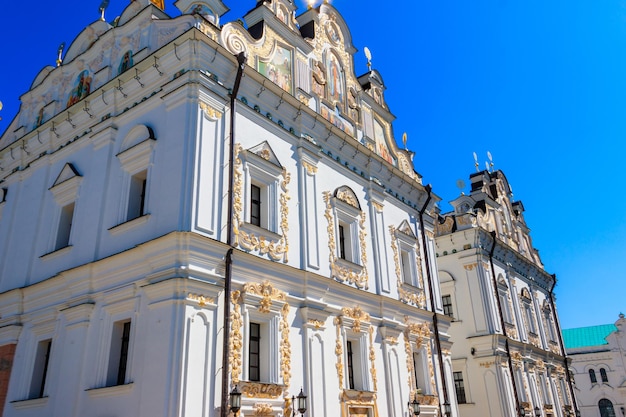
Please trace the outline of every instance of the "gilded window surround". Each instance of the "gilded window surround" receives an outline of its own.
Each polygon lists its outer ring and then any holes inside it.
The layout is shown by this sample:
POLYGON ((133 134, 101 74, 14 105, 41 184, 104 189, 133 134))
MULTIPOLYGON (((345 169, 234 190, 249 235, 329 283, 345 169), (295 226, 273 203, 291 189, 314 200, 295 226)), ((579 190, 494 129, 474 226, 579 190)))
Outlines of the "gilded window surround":
POLYGON ((396 243, 397 237, 397 233, 405 233, 397 229, 392 224, 389 228, 391 239, 391 246, 393 254, 399 299, 408 304, 413 304, 423 309, 425 308, 426 304, 422 271, 421 264, 421 256, 416 249, 416 269, 420 286, 422 288, 418 288, 405 284, 402 279, 402 274, 400 262, 398 245, 396 243))

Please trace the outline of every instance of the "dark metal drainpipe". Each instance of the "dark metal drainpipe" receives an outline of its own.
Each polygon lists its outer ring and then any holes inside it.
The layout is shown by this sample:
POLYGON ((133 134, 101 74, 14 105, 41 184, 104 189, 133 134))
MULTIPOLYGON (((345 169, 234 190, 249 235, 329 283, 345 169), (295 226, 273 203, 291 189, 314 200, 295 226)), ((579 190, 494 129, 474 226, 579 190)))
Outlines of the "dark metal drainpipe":
POLYGON ((508 365, 511 376, 516 405, 516 413, 520 413, 521 406, 518 394, 514 371, 509 344, 509 339, 507 334, 501 305, 497 286, 497 282, 493 260, 493 255, 495 251, 496 243, 496 231, 490 232, 493 242, 489 254, 489 260, 493 284, 495 292, 502 332, 505 338, 505 347, 508 359, 508 365))
POLYGON ((559 320, 557 315, 554 301, 553 296, 553 290, 556 285, 556 274, 552 274, 553 280, 553 284, 550 290, 549 294, 550 298, 550 302, 552 309, 559 339, 565 370, 567 383, 570 391, 572 402, 574 409, 575 414, 579 411, 577 402, 574 393, 573 386, 570 375, 568 363, 560 326, 559 320))
POLYGON ((224 295, 223 342, 221 398, 220 417, 227 417, 229 413, 229 363, 230 349, 229 340, 230 318, 230 305, 232 273, 232 255, 234 247, 232 242, 233 222, 233 216, 234 156, 235 134, 235 108, 237 95, 245 66, 246 58, 243 52, 237 55, 238 66, 234 85, 230 97, 230 115, 229 172, 228 201, 227 236, 227 245, 230 247, 225 256, 224 295))
MULTIPOLYGON (((432 197, 432 188, 430 184, 425 187, 427 194, 427 199, 419 212, 421 234, 424 251, 426 268, 426 273, 428 282, 431 307, 433 314, 432 320, 434 329, 436 346, 438 355, 440 372, 442 379, 442 385, 445 404, 450 404, 448 394, 446 377, 444 368, 440 337, 438 327, 438 318, 435 309, 435 303, 433 290, 433 286, 430 268, 430 260, 428 254, 428 249, 423 219, 423 215, 432 197)), ((445 416, 445 410, 440 414, 445 416)), ((440 407, 444 405, 440 403, 440 407)))

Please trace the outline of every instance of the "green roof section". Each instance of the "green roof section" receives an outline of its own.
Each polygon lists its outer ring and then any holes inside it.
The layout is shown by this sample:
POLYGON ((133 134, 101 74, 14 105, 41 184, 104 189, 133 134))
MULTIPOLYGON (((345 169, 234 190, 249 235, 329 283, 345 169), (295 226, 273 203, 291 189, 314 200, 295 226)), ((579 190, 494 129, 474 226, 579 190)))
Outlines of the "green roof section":
POLYGON ((608 324, 604 325, 601 325, 577 328, 569 329, 565 329, 562 331, 564 344, 566 349, 586 347, 599 346, 608 344, 605 339, 608 335, 617 330, 617 327, 613 324, 608 324))

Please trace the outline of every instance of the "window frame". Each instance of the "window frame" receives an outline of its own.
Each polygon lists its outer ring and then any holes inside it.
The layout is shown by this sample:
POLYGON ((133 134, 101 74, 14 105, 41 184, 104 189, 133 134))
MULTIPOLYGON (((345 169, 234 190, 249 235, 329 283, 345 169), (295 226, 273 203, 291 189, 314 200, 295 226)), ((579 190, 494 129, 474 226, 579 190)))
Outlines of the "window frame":
POLYGON ((467 394, 465 388, 465 383, 464 375, 463 371, 453 371, 453 379, 455 390, 456 398, 458 404, 468 404, 467 398, 467 394), (456 377, 460 374, 460 378, 456 377))
POLYGON ((45 338, 37 341, 30 381, 28 399, 34 399, 46 397, 47 380, 49 375, 50 367, 50 359, 52 351, 52 338, 45 338))
POLYGON ((594 369, 592 368, 591 367, 588 371, 588 373, 590 380, 591 384, 596 384, 598 383, 597 379, 597 376, 594 369))
POLYGON ((602 383, 607 383, 608 385, 608 375, 606 369, 603 367, 599 369, 600 374, 602 383))
POLYGON ((130 383, 129 373, 130 363, 132 335, 136 326, 132 325, 133 321, 129 318, 117 320, 112 323, 111 330, 111 336, 108 360, 107 365, 105 387, 111 387, 125 385, 130 383))
POLYGON ((442 306, 443 314, 454 319, 455 318, 453 308, 452 295, 450 294, 445 294, 441 296, 442 300, 442 306), (444 302, 449 300, 449 303, 444 302))

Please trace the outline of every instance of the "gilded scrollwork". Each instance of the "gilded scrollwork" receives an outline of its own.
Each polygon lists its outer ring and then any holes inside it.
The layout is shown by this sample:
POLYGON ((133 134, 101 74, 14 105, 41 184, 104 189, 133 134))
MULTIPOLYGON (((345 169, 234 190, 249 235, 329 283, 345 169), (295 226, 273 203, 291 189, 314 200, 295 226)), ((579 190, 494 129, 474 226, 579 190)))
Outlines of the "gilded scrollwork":
POLYGON ((341 335, 341 331, 342 321, 340 316, 334 318, 334 323, 336 327, 336 338, 335 353, 337 358, 336 367, 338 376, 339 388, 342 392, 344 388, 344 384, 343 382, 344 378, 343 369, 343 345, 341 335))
POLYGON ((215 304, 215 299, 211 297, 209 297, 199 294, 194 294, 190 293, 187 295, 187 299, 190 300, 197 302, 200 307, 203 307, 208 304, 215 304))
MULTIPOLYGON (((243 166, 240 155, 243 148, 238 142, 235 147, 233 203, 234 220, 233 222, 234 244, 250 251, 256 251, 261 255, 267 255, 270 259, 276 261, 281 259, 284 263, 288 263, 288 251, 289 247, 288 238, 288 218, 289 212, 288 203, 290 199, 288 188, 291 176, 283 167, 282 180, 280 184, 281 191, 279 199, 280 207, 280 226, 281 234, 277 241, 263 236, 258 236, 253 232, 249 230, 242 230, 243 220, 242 221, 243 203, 243 166)), ((265 150, 261 150, 259 155, 264 158, 265 150)), ((269 150, 268 152, 267 156, 269 159, 269 150)))
MULTIPOLYGON (((405 285, 402 280, 402 275, 399 252, 399 249, 396 243, 397 238, 396 233, 396 229, 392 224, 389 228, 391 239, 391 244, 397 280, 397 285, 399 297, 401 301, 409 304, 413 304, 421 308, 425 307, 426 300, 424 292, 421 288, 410 287, 405 285)), ((421 287, 423 288, 423 279, 421 271, 422 266, 421 263, 421 257, 416 252, 416 268, 421 287)))
POLYGON ((352 308, 343 307, 342 312, 343 316, 347 317, 353 320, 352 331, 358 334, 361 330, 361 323, 370 321, 370 315, 362 310, 359 306, 356 306, 352 308))
POLYGON ((239 291, 233 291, 231 295, 231 300, 234 307, 231 315, 230 348, 230 356, 229 361, 231 369, 231 376, 233 384, 238 384, 241 378, 242 366, 242 358, 243 338, 242 333, 243 323, 240 305, 241 295, 239 291))
POLYGON ((336 197, 340 200, 360 210, 360 206, 357 199, 351 191, 346 189, 339 189, 336 194, 336 197))
POLYGON ((240 384, 240 389, 243 396, 250 398, 260 398, 277 399, 283 394, 285 387, 284 385, 242 381, 240 384))
POLYGON ((368 330, 369 334, 369 349, 370 371, 371 377, 372 377, 374 392, 377 392, 377 374, 375 365, 376 361, 376 358, 374 346, 374 340, 373 336, 374 332, 374 327, 370 326, 368 330))
POLYGON ((200 101, 200 107, 203 111, 206 117, 214 121, 222 117, 222 113, 208 104, 204 102, 200 101))
POLYGON ((318 167, 312 164, 305 161, 303 161, 302 164, 304 168, 305 168, 308 175, 312 176, 316 174, 318 170, 318 167))
POLYGON ((270 312, 273 300, 277 301, 286 302, 286 293, 273 287, 270 282, 266 280, 262 283, 248 283, 244 284, 244 292, 264 297, 260 302, 259 312, 264 313, 270 312))
POLYGON ((408 382, 409 392, 410 392, 414 395, 413 388, 417 386, 416 382, 414 382, 414 377, 415 373, 414 369, 413 354, 410 339, 408 336, 408 332, 405 332, 404 337, 404 342, 406 357, 406 364, 408 372, 408 382))
MULTIPOLYGON (((329 260, 331 273, 333 277, 342 282, 347 282, 354 285, 358 288, 363 288, 367 289, 369 278, 366 266, 359 267, 357 272, 354 268, 339 264, 336 252, 335 231, 335 221, 333 213, 333 208, 331 202, 332 194, 327 191, 323 191, 323 197, 326 207, 324 215, 328 223, 327 227, 329 251, 329 260)), ((367 262, 365 224, 366 216, 362 211, 359 223, 359 240, 361 255, 361 261, 364 266, 367 262)))
POLYGON ((268 417, 274 414, 271 412, 273 411, 272 407, 270 404, 266 403, 255 403, 254 406, 254 416, 263 417, 268 417))
POLYGON ((281 320, 279 329, 281 333, 280 349, 281 359, 281 371, 283 378, 283 384, 289 387, 291 374, 291 347, 289 339, 289 325, 288 321, 289 305, 285 304, 281 312, 281 320))

